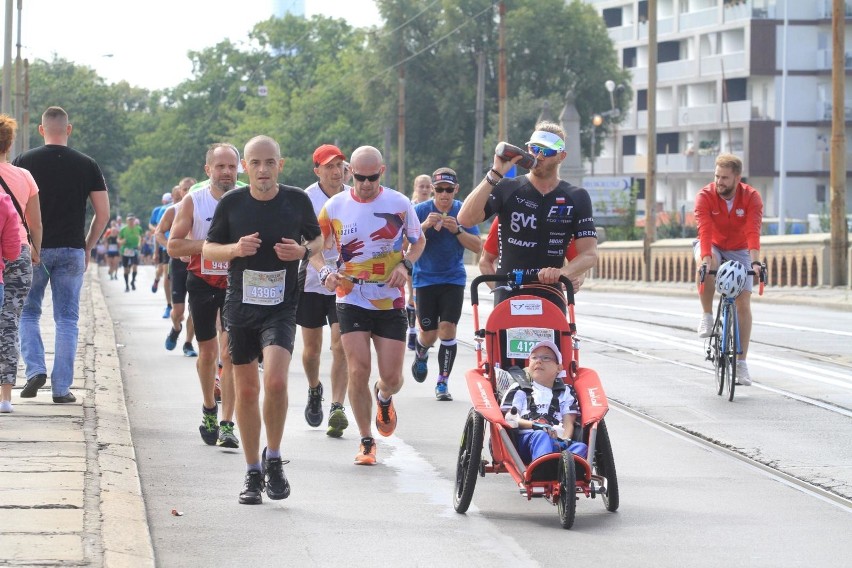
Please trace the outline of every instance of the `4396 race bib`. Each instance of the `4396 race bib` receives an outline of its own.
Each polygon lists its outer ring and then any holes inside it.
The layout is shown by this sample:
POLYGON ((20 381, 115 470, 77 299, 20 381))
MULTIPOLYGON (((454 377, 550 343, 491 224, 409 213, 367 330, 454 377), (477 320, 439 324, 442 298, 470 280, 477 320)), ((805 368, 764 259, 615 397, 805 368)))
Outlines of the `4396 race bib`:
POLYGON ((284 285, 286 270, 267 272, 248 270, 243 271, 243 303, 247 304, 262 305, 277 305, 283 302, 284 292, 284 285))

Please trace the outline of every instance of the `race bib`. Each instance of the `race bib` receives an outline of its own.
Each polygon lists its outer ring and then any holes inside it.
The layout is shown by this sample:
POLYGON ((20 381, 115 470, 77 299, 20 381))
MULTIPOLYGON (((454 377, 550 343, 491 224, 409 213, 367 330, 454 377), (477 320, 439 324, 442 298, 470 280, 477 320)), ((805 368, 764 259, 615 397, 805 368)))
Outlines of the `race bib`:
POLYGON ((286 270, 270 272, 264 272, 249 270, 243 271, 243 303, 247 304, 264 305, 277 305, 283 302, 284 292, 284 283, 286 270))
POLYGON ((118 250, 118 245, 116 244, 108 244, 107 247, 107 251, 110 252, 117 252, 118 250))
POLYGON ((202 253, 201 260, 201 272, 203 275, 220 276, 226 276, 228 273, 229 265, 229 261, 213 261, 205 258, 202 253))
POLYGON ((128 257, 134 257, 136 256, 138 251, 135 249, 131 249, 125 248, 123 252, 123 256, 128 257))
POLYGON ((554 330, 546 328, 510 328, 506 330, 506 354, 508 358, 527 359, 533 347, 540 341, 556 341, 554 330))

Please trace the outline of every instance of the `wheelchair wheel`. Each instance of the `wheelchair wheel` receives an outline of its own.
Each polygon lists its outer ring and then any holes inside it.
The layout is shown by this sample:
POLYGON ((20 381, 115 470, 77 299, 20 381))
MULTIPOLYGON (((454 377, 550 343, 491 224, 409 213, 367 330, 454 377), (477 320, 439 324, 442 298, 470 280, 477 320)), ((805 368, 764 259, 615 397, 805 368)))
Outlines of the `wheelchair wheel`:
POLYGON ((603 477, 607 480, 607 493, 602 498, 605 506, 608 511, 613 512, 617 510, 619 506, 619 491, 615 465, 610 439, 608 435, 608 431, 604 420, 600 420, 597 431, 594 466, 595 472, 603 477))
POLYGON ((560 518, 561 526, 565 529, 570 529, 573 525, 575 518, 577 497, 576 492, 576 472, 574 458, 571 452, 564 450, 561 454, 558 467, 559 497, 557 505, 560 518))
POLYGON ((484 418, 475 409, 471 408, 467 417, 460 445, 457 463, 455 487, 453 497, 454 509, 459 513, 465 513, 470 505, 481 463, 484 437, 484 418))

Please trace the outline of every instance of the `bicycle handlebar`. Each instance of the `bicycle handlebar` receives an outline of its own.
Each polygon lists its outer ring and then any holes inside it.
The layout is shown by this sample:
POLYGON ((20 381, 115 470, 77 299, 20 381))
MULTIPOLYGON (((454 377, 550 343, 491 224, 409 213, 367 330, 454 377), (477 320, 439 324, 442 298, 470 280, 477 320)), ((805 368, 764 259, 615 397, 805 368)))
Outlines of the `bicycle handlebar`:
MULTIPOLYGON (((541 284, 536 275, 525 275, 520 271, 516 271, 512 274, 488 274, 477 276, 471 283, 470 287, 471 303, 478 306, 478 286, 483 283, 490 282, 507 284, 509 290, 519 290, 523 285, 536 284, 541 284)), ((574 298, 573 285, 569 279, 563 275, 560 275, 559 282, 564 285, 567 299, 567 305, 574 305, 574 298)), ((546 286, 554 286, 549 284, 542 284, 546 286)))
MULTIPOLYGON (((759 295, 762 296, 764 291, 765 286, 767 283, 767 268, 765 263, 761 263, 760 266, 759 273, 751 269, 747 271, 747 275, 753 276, 758 273, 759 279, 759 295)), ((702 264, 699 270, 699 279, 698 286, 699 294, 703 293, 704 289, 704 281, 707 274, 713 275, 717 274, 718 270, 708 270, 707 264, 702 264)))

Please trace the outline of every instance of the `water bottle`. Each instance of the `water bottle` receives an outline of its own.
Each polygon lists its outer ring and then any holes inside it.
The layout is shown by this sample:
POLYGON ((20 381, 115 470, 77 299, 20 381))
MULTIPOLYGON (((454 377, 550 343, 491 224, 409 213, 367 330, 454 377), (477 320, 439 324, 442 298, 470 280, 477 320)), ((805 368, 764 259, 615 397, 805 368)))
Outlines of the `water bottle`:
POLYGON ((499 142, 495 149, 495 154, 505 160, 510 160, 519 155, 524 156, 516 165, 530 170, 536 165, 536 159, 533 155, 518 147, 506 142, 499 142))

